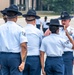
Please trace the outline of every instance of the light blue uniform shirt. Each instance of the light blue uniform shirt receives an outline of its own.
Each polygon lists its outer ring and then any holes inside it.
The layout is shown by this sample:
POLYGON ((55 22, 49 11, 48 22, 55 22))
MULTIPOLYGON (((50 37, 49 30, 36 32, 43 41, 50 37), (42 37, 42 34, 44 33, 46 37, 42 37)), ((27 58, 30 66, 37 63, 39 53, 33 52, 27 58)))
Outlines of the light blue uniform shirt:
POLYGON ((44 21, 42 24, 44 29, 45 28, 49 28, 49 26, 45 23, 48 23, 48 21, 44 21))
POLYGON ((25 28, 24 28, 26 32, 26 35, 28 39, 28 44, 27 42, 28 49, 27 47, 28 51, 27 55, 30 56, 39 55, 40 54, 40 50, 39 52, 42 40, 42 35, 43 35, 41 31, 31 24, 27 24, 25 28))
POLYGON ((10 52, 17 53, 21 51, 21 49, 20 44, 24 42, 27 42, 27 38, 26 38, 24 29, 16 24, 16 23, 12 21, 9 21, 4 24, 0 26, 0 51, 3 52, 10 52))
MULTIPOLYGON (((68 32, 74 41, 74 28, 73 28, 69 26, 68 29, 67 27, 68 32)), ((60 32, 59 32, 62 38, 67 39, 65 40, 69 40, 67 36, 66 35, 64 30, 60 28, 60 32)), ((73 49, 65 47, 64 52, 69 51, 73 52, 73 49)))
POLYGON ((59 36, 61 35, 55 34, 50 34, 49 36, 45 37, 42 41, 42 42, 41 46, 40 51, 46 52, 47 57, 48 56, 53 56, 51 57, 58 56, 62 56, 63 52, 63 50, 65 47, 72 48, 72 44, 67 40, 64 39, 59 36))

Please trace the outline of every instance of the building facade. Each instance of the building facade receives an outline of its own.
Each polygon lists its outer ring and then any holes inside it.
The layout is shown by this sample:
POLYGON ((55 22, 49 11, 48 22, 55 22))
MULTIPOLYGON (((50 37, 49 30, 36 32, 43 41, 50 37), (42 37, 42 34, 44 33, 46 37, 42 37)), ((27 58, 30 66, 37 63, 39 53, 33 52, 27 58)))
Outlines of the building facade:
POLYGON ((40 10, 41 2, 40 4, 41 0, 0 0, 1 4, 0 5, 0 10, 4 9, 4 8, 8 7, 12 4, 13 4, 17 5, 20 11, 28 11, 26 10, 31 9, 40 10))

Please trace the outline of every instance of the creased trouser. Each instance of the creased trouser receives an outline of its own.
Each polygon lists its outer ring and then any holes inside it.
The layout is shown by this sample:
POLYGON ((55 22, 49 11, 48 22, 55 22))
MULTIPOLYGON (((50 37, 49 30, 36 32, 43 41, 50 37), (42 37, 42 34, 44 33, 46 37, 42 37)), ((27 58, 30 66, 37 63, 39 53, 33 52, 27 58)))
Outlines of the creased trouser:
POLYGON ((38 56, 27 56, 25 67, 24 72, 23 70, 23 75, 41 75, 41 70, 40 57, 38 56))
POLYGON ((73 75, 72 71, 73 69, 73 52, 67 51, 69 52, 64 52, 63 57, 65 67, 64 65, 65 68, 64 71, 64 75, 73 75))
POLYGON ((46 75, 64 75, 64 67, 63 58, 61 57, 47 57, 45 63, 45 69, 46 75))
POLYGON ((1 58, 2 64, 1 62, 2 66, 2 71, 3 75, 22 75, 22 72, 19 71, 18 66, 19 66, 21 62, 21 58, 20 53, 10 53, 2 52, 1 54, 1 58))

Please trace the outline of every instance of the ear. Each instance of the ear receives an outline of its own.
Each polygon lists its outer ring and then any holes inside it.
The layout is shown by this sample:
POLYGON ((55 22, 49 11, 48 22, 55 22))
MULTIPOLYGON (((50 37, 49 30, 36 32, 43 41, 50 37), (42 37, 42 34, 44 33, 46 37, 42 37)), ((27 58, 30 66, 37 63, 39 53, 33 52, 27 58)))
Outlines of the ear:
POLYGON ((70 18, 69 23, 71 20, 70 18))
POLYGON ((25 17, 25 21, 28 21, 26 19, 25 17))
POLYGON ((36 19, 35 18, 34 23, 36 23, 36 19))
POLYGON ((59 33, 59 29, 57 29, 56 33, 58 34, 59 33))

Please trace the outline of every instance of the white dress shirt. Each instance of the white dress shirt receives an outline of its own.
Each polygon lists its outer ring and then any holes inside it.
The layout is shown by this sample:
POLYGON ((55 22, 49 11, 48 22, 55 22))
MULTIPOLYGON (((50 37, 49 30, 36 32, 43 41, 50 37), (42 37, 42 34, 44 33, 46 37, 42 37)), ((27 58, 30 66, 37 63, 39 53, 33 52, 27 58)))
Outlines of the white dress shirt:
POLYGON ((63 39, 60 35, 56 34, 50 34, 50 35, 45 37, 42 41, 42 45, 41 46, 40 51, 46 52, 47 56, 53 56, 51 57, 58 56, 62 56, 63 52, 63 51, 65 47, 72 48, 72 44, 66 39, 63 39))
POLYGON ((45 28, 49 28, 49 27, 46 23, 49 21, 45 21, 42 23, 44 29, 45 28))
POLYGON ((26 35, 28 39, 28 44, 27 42, 28 49, 27 47, 28 50, 27 56, 28 54, 28 56, 39 55, 40 54, 40 50, 39 52, 42 40, 42 37, 43 35, 41 31, 31 24, 27 24, 25 28, 24 28, 26 32, 26 35))
MULTIPOLYGON (((67 29, 69 33, 72 38, 73 40, 74 38, 74 27, 73 29, 70 25, 67 29)), ((66 32, 62 29, 60 29, 59 35, 60 33, 61 37, 67 40, 69 40, 65 33, 66 32)), ((64 50, 66 53, 66 51, 70 51, 73 52, 73 49, 67 48, 67 46, 64 50)))
POLYGON ((24 42, 27 42, 27 38, 26 38, 24 29, 16 24, 16 23, 12 21, 9 21, 4 24, 0 26, 0 51, 3 52, 10 52, 17 53, 21 51, 21 49, 20 44, 24 42))

